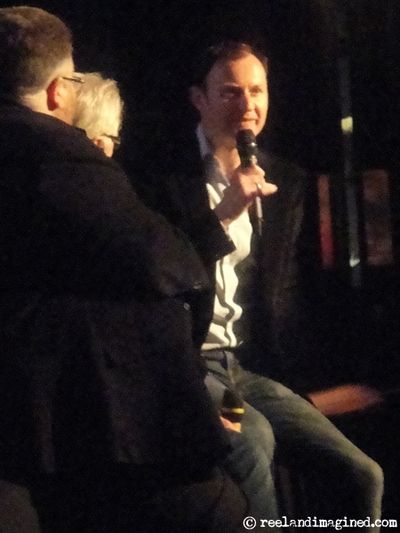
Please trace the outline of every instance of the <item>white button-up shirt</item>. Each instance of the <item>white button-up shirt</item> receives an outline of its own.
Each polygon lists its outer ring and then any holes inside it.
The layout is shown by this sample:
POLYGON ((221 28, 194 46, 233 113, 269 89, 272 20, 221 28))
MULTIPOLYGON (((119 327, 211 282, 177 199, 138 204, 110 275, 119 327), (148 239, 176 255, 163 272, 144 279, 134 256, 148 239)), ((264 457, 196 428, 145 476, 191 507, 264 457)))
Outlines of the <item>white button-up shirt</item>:
MULTIPOLYGON (((207 350, 223 348, 234 348, 238 346, 239 342, 234 333, 233 328, 235 322, 239 320, 242 314, 242 309, 235 300, 235 296, 239 281, 234 268, 250 254, 250 248, 252 232, 252 227, 247 210, 229 225, 228 233, 236 248, 233 252, 217 261, 216 268, 216 294, 214 304, 213 317, 206 340, 202 347, 203 350, 207 350)), ((222 200, 225 188, 229 185, 229 181, 222 173, 216 160, 212 155, 210 148, 200 124, 196 130, 200 148, 206 166, 207 188, 211 208, 214 209, 222 200)))

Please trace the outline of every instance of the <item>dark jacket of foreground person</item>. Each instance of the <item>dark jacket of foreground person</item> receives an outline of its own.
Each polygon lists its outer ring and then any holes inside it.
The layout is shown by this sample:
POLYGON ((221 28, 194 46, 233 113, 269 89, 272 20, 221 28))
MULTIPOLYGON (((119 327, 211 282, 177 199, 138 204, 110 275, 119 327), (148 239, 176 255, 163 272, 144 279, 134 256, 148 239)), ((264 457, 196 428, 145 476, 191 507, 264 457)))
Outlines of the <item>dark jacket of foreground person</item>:
POLYGON ((203 374, 192 345, 190 306, 187 299, 207 288, 207 277, 197 256, 188 241, 140 203, 117 163, 104 156, 82 133, 56 119, 3 100, 0 105, 0 273, 1 295, 0 371, 0 466, 4 473, 22 478, 35 472, 55 472, 111 462, 130 463, 190 477, 212 465, 226 452, 224 433, 203 385, 203 374))

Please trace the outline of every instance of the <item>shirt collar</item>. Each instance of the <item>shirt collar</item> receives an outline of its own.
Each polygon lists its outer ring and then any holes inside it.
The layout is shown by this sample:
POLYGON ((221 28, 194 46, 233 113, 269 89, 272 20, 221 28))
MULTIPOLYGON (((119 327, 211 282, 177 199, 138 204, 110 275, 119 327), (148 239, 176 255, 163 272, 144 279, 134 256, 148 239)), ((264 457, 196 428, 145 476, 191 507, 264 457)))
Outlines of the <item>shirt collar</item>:
POLYGON ((201 156, 203 159, 208 155, 212 155, 212 150, 210 145, 206 137, 202 126, 200 122, 196 129, 196 134, 199 144, 200 152, 201 156))
POLYGON ((207 182, 214 184, 220 183, 226 186, 229 186, 229 181, 226 176, 222 173, 219 165, 216 159, 213 154, 211 145, 207 139, 203 128, 200 122, 196 129, 196 135, 198 140, 200 152, 202 158, 204 163, 205 173, 207 182))

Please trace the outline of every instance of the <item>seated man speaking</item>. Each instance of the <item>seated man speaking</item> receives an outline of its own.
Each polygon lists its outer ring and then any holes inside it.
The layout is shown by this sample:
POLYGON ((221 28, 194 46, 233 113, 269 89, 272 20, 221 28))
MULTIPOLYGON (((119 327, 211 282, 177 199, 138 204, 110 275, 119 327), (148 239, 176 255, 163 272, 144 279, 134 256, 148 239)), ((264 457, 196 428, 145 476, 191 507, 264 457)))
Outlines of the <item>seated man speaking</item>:
POLYGON ((354 445, 309 402, 276 381, 244 369, 240 362, 254 360, 261 351, 265 358, 273 357, 274 327, 286 323, 285 316, 296 316, 294 305, 297 280, 297 251, 303 216, 303 174, 292 165, 262 153, 258 153, 258 163, 243 164, 237 146, 237 134, 243 129, 255 137, 264 129, 268 108, 267 59, 247 43, 227 41, 208 49, 198 61, 193 61, 196 70, 190 92, 191 101, 198 112, 200 120, 196 131, 179 140, 169 153, 152 148, 153 159, 158 154, 155 171, 136 175, 142 179, 138 184, 146 201, 185 231, 200 254, 214 284, 214 292, 197 302, 195 320, 197 336, 208 371, 207 382, 214 397, 218 399, 224 387, 236 389, 246 401, 241 434, 232 434, 233 451, 227 461, 228 470, 240 481, 258 517, 279 518, 272 464, 275 448, 286 463, 313 480, 312 486, 319 490, 306 512, 321 518, 371 518, 372 523, 380 517, 383 480, 382 469, 354 445), (202 222, 206 212, 214 215, 215 224, 220 224, 220 233, 212 233, 202 222), (253 230, 253 205, 261 200, 265 222, 258 215, 257 232, 253 230), (248 456, 258 458, 258 467, 248 469, 248 456))

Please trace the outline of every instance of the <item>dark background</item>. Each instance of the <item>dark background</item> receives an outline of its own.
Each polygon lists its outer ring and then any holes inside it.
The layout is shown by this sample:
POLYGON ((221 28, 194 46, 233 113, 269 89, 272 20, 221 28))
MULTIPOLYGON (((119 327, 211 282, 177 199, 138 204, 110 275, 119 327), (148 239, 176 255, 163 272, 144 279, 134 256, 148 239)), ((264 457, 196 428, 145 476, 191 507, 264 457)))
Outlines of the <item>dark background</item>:
MULTIPOLYGON (((206 45, 227 37, 262 39, 270 61, 270 106, 268 126, 263 140, 271 150, 298 163, 315 175, 322 172, 329 173, 339 198, 344 189, 342 140, 340 126, 341 101, 339 86, 338 58, 349 58, 351 107, 354 123, 352 168, 355 176, 365 168, 386 168, 391 178, 394 246, 398 255, 399 223, 400 72, 400 2, 396 0, 140 0, 91 0, 71 1, 55 0, 31 3, 59 15, 72 28, 75 39, 75 58, 77 70, 101 72, 118 80, 126 106, 121 159, 129 162, 131 152, 146 152, 143 139, 169 137, 195 120, 185 98, 194 54, 206 45)), ((310 226, 310 234, 315 240, 316 268, 313 281, 315 345, 307 360, 295 361, 286 378, 309 388, 317 388, 351 380, 375 385, 386 391, 398 388, 400 371, 398 314, 400 297, 397 254, 394 264, 384 268, 364 268, 361 286, 354 287, 342 260, 328 272, 318 268, 317 198, 311 186, 309 208, 314 217, 314 227, 310 226)), ((395 517, 400 506, 398 484, 399 469, 398 452, 400 442, 398 394, 389 394, 383 407, 373 412, 341 418, 337 422, 352 438, 384 466, 387 482, 384 512, 386 517, 395 517)), ((336 224, 338 246, 347 247, 346 222, 338 216, 336 224)))
POLYGON ((150 0, 80 1, 54 0, 31 3, 49 10, 62 17, 72 28, 75 38, 75 56, 78 70, 98 70, 120 82, 127 108, 125 134, 127 139, 139 129, 157 130, 165 125, 176 127, 190 116, 189 109, 182 106, 194 51, 225 37, 262 37, 270 62, 270 81, 271 101, 267 139, 272 149, 300 162, 305 167, 320 170, 341 169, 341 144, 338 118, 340 105, 338 93, 337 58, 341 55, 349 55, 351 59, 353 112, 355 120, 356 159, 361 165, 382 164, 399 158, 399 64, 400 6, 397 0, 150 0))

